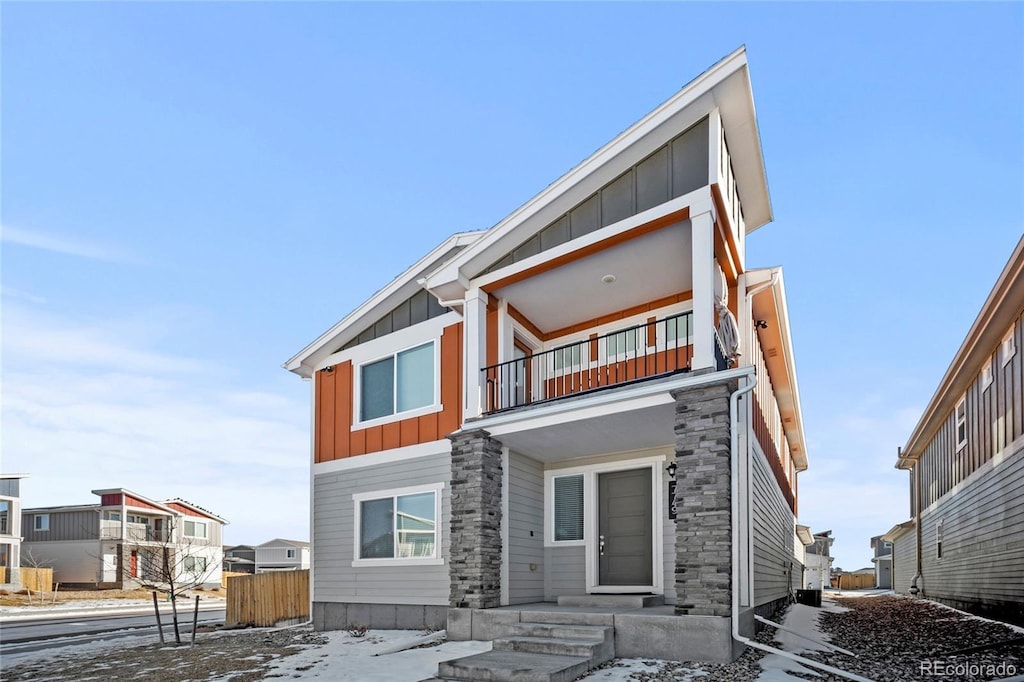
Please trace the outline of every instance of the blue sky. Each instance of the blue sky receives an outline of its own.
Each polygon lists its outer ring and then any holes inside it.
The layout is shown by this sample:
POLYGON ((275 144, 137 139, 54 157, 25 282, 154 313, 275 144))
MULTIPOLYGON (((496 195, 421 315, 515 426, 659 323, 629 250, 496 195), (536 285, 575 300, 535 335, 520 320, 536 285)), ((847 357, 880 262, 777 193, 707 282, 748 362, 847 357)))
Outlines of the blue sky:
POLYGON ((869 566, 868 539, 907 518, 906 475, 893 469, 896 447, 903 444, 1023 231, 1024 209, 1024 5, 1018 3, 680 4, 28 3, 0 5, 0 135, 3 357, 2 470, 31 473, 22 490, 26 506, 89 502, 91 489, 122 486, 154 498, 181 496, 229 518, 228 544, 308 537, 308 386, 279 365, 452 232, 490 227, 737 46, 747 47, 775 221, 749 238, 749 266, 784 265, 811 469, 801 476, 801 521, 817 530, 833 528, 838 566, 869 566))

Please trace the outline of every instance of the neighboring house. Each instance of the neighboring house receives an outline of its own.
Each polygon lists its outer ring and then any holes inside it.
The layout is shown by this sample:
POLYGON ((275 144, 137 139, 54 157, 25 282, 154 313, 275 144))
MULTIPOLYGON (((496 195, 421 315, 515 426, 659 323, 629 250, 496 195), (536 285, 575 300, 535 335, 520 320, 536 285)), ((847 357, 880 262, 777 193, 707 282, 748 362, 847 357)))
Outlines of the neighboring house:
POLYGON ((240 545, 235 546, 225 546, 223 549, 224 553, 223 568, 224 572, 254 574, 256 571, 256 550, 255 546, 240 545))
POLYGON ((813 542, 805 548, 805 573, 804 588, 809 589, 826 589, 832 584, 832 563, 835 559, 829 554, 834 540, 831 529, 823 532, 814 534, 812 538, 813 542))
POLYGON ((915 522, 911 520, 896 525, 881 537, 892 545, 892 588, 895 592, 903 594, 917 594, 916 588, 912 591, 914 577, 916 576, 916 543, 915 522))
POLYGON ((66 585, 86 585, 104 588, 126 588, 160 581, 163 557, 167 556, 168 566, 180 568, 177 573, 201 577, 205 586, 220 587, 223 556, 221 542, 224 519, 181 498, 160 502, 122 488, 91 491, 101 499, 98 504, 25 509, 22 518, 23 552, 41 565, 54 568, 54 581, 66 585))
POLYGON ((646 620, 635 633, 665 657, 729 658, 737 654, 730 631, 733 617, 752 635, 752 612, 769 613, 788 602, 795 574, 797 474, 808 466, 782 269, 752 269, 745 260, 746 237, 773 220, 745 53, 742 49, 724 59, 488 231, 455 234, 284 364, 311 383, 314 435, 312 449, 313 621, 317 629, 367 625, 445 628, 451 640, 482 636, 476 625, 497 617, 491 608, 571 599, 599 605, 609 595, 646 594, 673 606, 658 640, 646 620))
POLYGON ((794 557, 797 564, 801 569, 799 574, 794 574, 792 582, 792 590, 802 589, 807 587, 807 548, 814 545, 814 538, 809 526, 798 524, 796 526, 796 540, 794 543, 794 557))
POLYGON ((919 595, 957 607, 1002 618, 1024 620, 1024 504, 1019 504, 1024 475, 1024 237, 1016 247, 904 447, 898 453, 897 468, 910 471, 911 512, 916 538, 916 585, 919 595))
POLYGON ((22 514, 20 498, 20 481, 29 474, 0 474, 0 586, 13 589, 19 589, 21 585, 19 571, 21 564, 21 522, 22 514))
POLYGON ((882 589, 892 589, 892 543, 884 538, 884 536, 876 536, 871 538, 870 542, 870 546, 873 552, 872 563, 874 564, 875 582, 876 587, 882 589))
POLYGON ((256 546, 256 560, 255 573, 306 569, 310 568, 310 542, 289 540, 278 538, 256 546))

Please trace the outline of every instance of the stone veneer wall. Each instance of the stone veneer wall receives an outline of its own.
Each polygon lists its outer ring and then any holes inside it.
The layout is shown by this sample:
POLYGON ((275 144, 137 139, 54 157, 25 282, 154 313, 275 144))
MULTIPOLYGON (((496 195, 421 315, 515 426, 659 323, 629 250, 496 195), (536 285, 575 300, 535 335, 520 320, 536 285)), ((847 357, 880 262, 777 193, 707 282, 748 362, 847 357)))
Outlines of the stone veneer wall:
POLYGON ((451 469, 450 606, 456 608, 490 608, 500 606, 501 542, 502 445, 483 430, 452 435, 451 469))
POLYGON ((739 384, 733 380, 672 392, 676 402, 675 417, 676 485, 675 502, 677 507, 675 584, 677 601, 674 612, 679 615, 731 616, 731 493, 729 397, 739 384))

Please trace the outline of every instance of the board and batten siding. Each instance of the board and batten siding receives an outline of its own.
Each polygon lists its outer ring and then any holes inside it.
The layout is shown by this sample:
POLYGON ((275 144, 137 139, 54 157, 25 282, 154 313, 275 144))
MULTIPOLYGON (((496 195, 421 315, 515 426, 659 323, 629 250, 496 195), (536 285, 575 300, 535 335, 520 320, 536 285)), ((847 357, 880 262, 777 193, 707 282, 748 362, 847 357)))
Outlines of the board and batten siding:
POLYGON ((754 447, 751 462, 752 506, 754 557, 754 605, 758 606, 789 597, 793 572, 800 570, 796 563, 793 544, 795 519, 791 510, 776 481, 775 475, 759 447, 754 447))
POLYGON ((988 461, 969 478, 921 514, 922 567, 924 596, 953 604, 1000 608, 1020 609, 1024 601, 1024 496, 1019 495, 1024 486, 1024 437, 1021 437, 1001 456, 988 461), (938 556, 937 539, 941 522, 942 556, 938 556))
POLYGON ((22 533, 23 543, 40 542, 91 540, 99 540, 100 519, 99 508, 60 512, 45 512, 23 511, 22 522, 22 533), (49 531, 40 531, 34 530, 34 516, 49 514, 49 531))
POLYGON ((912 528, 893 541, 893 590, 899 594, 908 594, 914 577, 916 573, 916 529, 912 528))
POLYGON ((399 464, 382 464, 314 475, 313 490, 313 543, 316 549, 313 560, 313 602, 322 602, 448 605, 450 586, 449 574, 450 482, 451 474, 450 453, 445 452, 404 460, 399 464), (443 482, 441 516, 437 523, 444 563, 439 565, 353 566, 355 534, 355 505, 353 494, 432 484, 443 482))
POLYGON ((74 540, 50 542, 23 542, 21 546, 22 566, 27 566, 27 558, 41 566, 53 568, 53 582, 70 583, 95 583, 102 578, 100 574, 101 566, 101 543, 95 539, 90 540, 74 540))
POLYGON ((542 463, 510 451, 509 457, 508 542, 508 592, 510 605, 542 601, 545 594, 544 585, 545 563, 543 523, 544 519, 544 471, 542 463))

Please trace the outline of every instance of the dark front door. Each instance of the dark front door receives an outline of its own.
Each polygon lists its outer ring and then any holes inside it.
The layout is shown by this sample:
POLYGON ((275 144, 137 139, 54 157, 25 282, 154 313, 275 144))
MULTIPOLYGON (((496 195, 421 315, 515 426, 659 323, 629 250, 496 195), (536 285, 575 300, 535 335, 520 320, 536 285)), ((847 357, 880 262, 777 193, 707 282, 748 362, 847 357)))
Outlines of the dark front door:
POLYGON ((650 468, 598 474, 599 538, 599 584, 610 586, 651 586, 653 582, 652 547, 652 485, 650 468))

